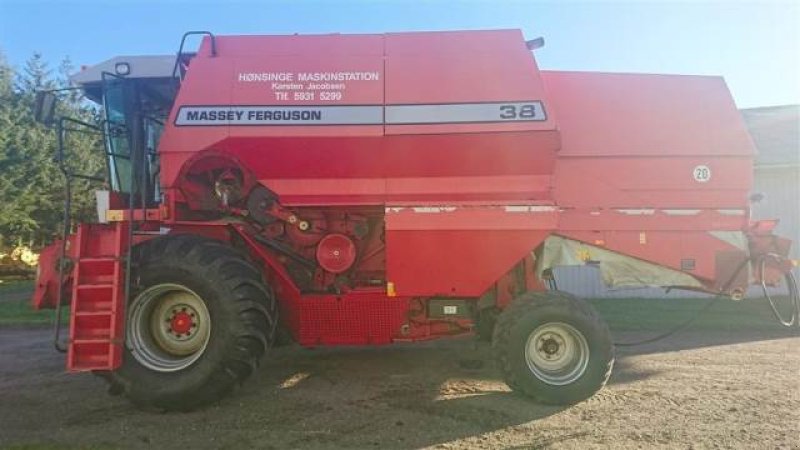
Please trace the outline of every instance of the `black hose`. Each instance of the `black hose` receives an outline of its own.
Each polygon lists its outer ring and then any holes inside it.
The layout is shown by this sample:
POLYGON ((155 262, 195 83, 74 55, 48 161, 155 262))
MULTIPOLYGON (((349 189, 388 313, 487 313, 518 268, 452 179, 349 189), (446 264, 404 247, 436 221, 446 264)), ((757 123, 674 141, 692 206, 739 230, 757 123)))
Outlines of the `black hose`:
MULTIPOLYGON (((782 326, 789 327, 796 324, 800 327, 800 292, 794 275, 791 271, 787 271, 784 275, 792 307, 793 307, 792 316, 789 321, 784 320, 778 311, 772 299, 767 290, 765 277, 763 276, 765 272, 765 265, 767 257, 779 258, 777 255, 769 254, 764 256, 760 259, 761 281, 762 289, 775 317, 782 326)), ((695 321, 713 307, 717 301, 725 296, 722 292, 726 291, 737 277, 740 271, 745 267, 748 260, 745 260, 737 269, 731 279, 725 284, 720 293, 710 300, 706 305, 687 320, 670 330, 657 336, 638 341, 630 342, 614 342, 614 346, 625 347, 636 346, 654 342, 664 339, 691 326, 695 321)))
POLYGON ((714 306, 718 300, 725 297, 725 293, 737 278, 740 272, 746 267, 749 260, 745 259, 737 268, 731 277, 722 287, 717 295, 713 298, 701 309, 695 313, 688 319, 666 332, 643 340, 630 342, 613 342, 614 346, 625 347, 629 347, 647 344, 667 338, 689 327, 700 317, 714 306))
POLYGON ((721 294, 718 294, 709 301, 706 305, 687 320, 670 330, 657 336, 638 341, 630 342, 613 342, 614 346, 625 347, 629 347, 647 344, 667 338, 689 327, 701 316, 713 307, 719 299, 725 296, 721 294))
POLYGON ((762 291, 769 304, 775 318, 783 327, 791 327, 796 324, 800 327, 800 295, 795 277, 791 271, 787 271, 784 275, 789 295, 790 303, 792 309, 790 320, 785 320, 778 310, 774 302, 767 289, 765 273, 766 265, 766 261, 768 257, 778 259, 779 257, 773 254, 768 254, 761 258, 759 267, 760 269, 762 291))

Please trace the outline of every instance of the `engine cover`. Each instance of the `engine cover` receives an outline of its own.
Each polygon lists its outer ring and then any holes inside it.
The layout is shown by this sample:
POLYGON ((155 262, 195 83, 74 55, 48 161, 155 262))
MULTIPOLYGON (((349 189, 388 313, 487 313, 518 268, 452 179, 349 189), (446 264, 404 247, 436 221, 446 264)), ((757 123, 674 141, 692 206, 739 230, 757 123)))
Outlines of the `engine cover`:
POLYGON ((357 254, 357 250, 354 242, 348 236, 341 234, 335 233, 326 235, 318 244, 316 252, 316 258, 320 266, 326 271, 331 273, 338 274, 346 271, 354 264, 357 254))

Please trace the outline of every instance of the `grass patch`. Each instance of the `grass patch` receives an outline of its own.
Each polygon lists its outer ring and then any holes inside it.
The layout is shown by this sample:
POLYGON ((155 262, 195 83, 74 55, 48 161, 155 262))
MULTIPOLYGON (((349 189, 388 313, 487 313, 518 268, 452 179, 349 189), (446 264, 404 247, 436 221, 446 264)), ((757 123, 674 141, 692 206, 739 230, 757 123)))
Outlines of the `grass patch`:
MULTIPOLYGON (((52 324, 55 314, 55 310, 34 310, 28 300, 20 301, 15 300, 13 301, 6 301, 0 302, 0 326, 13 325, 43 325, 52 324)), ((68 323, 68 307, 64 307, 62 311, 62 323, 68 323)))
MULTIPOLYGON (((680 324, 699 313, 711 299, 669 298, 658 299, 648 298, 635 298, 607 299, 590 299, 592 304, 601 314, 613 330, 622 331, 664 331, 680 324)), ((724 331, 749 330, 774 330, 782 328, 775 319, 766 300, 762 298, 750 298, 737 302, 721 298, 711 308, 698 317, 689 329, 698 330, 724 331)), ((790 309, 787 297, 779 297, 776 301, 779 310, 788 318, 790 309)))
MULTIPOLYGON (((33 292, 33 281, 13 281, 0 284, 0 326, 11 325, 41 325, 52 324, 55 316, 55 310, 34 310, 31 303, 31 296, 33 292)), ((64 307, 62 311, 62 323, 68 323, 69 307, 64 307)))
POLYGON ((0 300, 2 300, 2 295, 7 294, 23 292, 28 291, 33 291, 34 287, 34 280, 0 280, 0 300))
MULTIPOLYGON (((55 310, 34 310, 28 298, 20 300, 0 301, 0 326, 11 325, 43 325, 52 324, 55 314, 55 310)), ((68 323, 69 307, 65 306, 62 310, 62 323, 68 323)))
MULTIPOLYGON (((711 299, 702 298, 604 298, 588 300, 596 308, 614 331, 665 331, 680 324, 699 313, 711 299)), ((757 330, 775 330, 781 328, 773 316, 766 299, 760 298, 749 298, 737 303, 727 299, 720 299, 707 311, 698 317, 690 329, 716 331, 757 330)), ((51 324, 56 313, 52 310, 35 311, 31 306, 30 295, 33 291, 33 281, 12 281, 0 284, 0 325, 40 325, 51 324)), ((779 297, 777 301, 780 311, 788 318, 788 300, 784 297, 779 297)), ((69 308, 65 306, 62 314, 63 322, 68 324, 69 308)))

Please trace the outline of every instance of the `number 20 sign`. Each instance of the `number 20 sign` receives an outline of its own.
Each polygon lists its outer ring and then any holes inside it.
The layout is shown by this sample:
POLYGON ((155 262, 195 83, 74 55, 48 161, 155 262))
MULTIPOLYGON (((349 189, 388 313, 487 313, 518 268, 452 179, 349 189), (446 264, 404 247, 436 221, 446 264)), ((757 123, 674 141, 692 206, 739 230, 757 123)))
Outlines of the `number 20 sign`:
POLYGON ((705 165, 699 165, 693 168, 693 177, 695 181, 700 183, 704 183, 708 182, 711 178, 711 171, 709 167, 705 165))

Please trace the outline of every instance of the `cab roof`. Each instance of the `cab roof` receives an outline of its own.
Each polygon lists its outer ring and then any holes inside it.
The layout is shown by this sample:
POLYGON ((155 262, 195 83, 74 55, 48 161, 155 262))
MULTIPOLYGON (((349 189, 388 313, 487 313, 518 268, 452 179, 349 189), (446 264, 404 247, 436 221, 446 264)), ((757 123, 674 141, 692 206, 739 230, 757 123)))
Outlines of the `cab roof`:
POLYGON ((70 76, 70 81, 84 89, 87 97, 94 101, 99 102, 102 96, 102 89, 103 73, 108 73, 113 75, 122 76, 127 79, 145 79, 155 81, 157 85, 172 79, 176 55, 124 55, 115 57, 94 65, 82 67, 81 71, 70 76))

